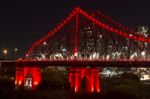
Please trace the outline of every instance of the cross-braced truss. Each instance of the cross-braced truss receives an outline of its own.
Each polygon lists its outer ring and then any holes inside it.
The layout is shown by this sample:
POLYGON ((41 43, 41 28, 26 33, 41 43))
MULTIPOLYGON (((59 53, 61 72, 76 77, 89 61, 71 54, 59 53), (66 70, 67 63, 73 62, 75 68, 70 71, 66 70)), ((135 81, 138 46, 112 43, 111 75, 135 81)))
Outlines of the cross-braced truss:
POLYGON ((149 59, 149 46, 150 38, 140 34, 138 34, 133 30, 129 29, 114 21, 102 13, 98 11, 97 12, 93 14, 89 14, 81 9, 79 8, 74 8, 76 9, 54 29, 42 38, 33 44, 31 48, 28 51, 26 55, 26 59, 39 60, 114 60, 121 59, 125 60, 132 59, 132 60, 139 59, 146 60, 144 59, 149 59))

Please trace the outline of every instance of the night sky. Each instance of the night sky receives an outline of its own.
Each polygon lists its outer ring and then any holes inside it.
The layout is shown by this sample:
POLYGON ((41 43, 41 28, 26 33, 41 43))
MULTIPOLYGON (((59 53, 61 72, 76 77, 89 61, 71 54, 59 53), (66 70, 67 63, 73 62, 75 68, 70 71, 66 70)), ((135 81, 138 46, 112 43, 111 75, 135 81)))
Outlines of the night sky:
POLYGON ((0 57, 2 57, 2 52, 3 48, 5 48, 9 49, 9 53, 12 53, 14 48, 19 48, 18 52, 20 57, 23 57, 28 48, 38 39, 51 30, 65 18, 74 8, 74 7, 78 6, 84 9, 92 11, 101 10, 107 15, 111 17, 115 20, 124 25, 130 27, 136 27, 140 25, 144 25, 149 26, 150 20, 150 0, 39 0, 41 1, 35 0, 36 1, 31 0, 27 1, 28 0, 1 0, 0 3, 0 50, 1 52, 0 57))

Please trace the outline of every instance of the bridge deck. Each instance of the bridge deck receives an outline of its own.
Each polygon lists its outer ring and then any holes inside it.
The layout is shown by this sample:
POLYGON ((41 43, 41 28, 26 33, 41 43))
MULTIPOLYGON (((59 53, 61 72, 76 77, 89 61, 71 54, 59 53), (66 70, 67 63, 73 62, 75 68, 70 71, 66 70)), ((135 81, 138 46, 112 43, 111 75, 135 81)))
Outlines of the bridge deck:
POLYGON ((91 60, 92 61, 88 60, 65 60, 49 61, 33 61, 25 60, 23 61, 0 61, 1 66, 23 66, 21 67, 26 66, 30 66, 28 67, 33 66, 41 67, 52 66, 66 66, 71 67, 69 66, 80 67, 88 67, 86 66, 93 67, 150 67, 150 61, 135 60, 131 61, 127 60, 93 60, 95 61, 91 60))

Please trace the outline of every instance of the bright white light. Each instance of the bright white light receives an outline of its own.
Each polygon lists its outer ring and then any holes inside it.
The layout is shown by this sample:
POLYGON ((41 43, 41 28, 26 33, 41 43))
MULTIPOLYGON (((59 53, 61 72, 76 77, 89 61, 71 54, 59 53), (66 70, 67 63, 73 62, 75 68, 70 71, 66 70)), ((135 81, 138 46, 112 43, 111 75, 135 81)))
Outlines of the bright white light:
POLYGON ((35 80, 34 85, 37 86, 38 84, 37 80, 36 82, 35 80))
POLYGON ((24 86, 30 88, 32 87, 32 78, 26 78, 24 86))
POLYGON ((121 52, 114 52, 116 53, 112 53, 114 59, 116 57, 119 58, 120 58, 121 52))
POLYGON ((46 56, 43 54, 41 54, 41 58, 44 59, 46 59, 46 56))
POLYGON ((37 56, 36 58, 37 60, 41 60, 42 59, 37 56))
POLYGON ((103 37, 100 33, 99 37, 102 38, 103 37))
POLYGON ((43 44, 46 45, 48 44, 44 41, 43 44))
POLYGON ((111 73, 113 73, 109 70, 105 68, 102 73, 104 75, 107 77, 111 76, 111 73))
POLYGON ((13 50, 16 52, 19 50, 16 48, 13 50))
POLYGON ((74 56, 78 56, 78 53, 75 53, 74 56))
POLYGON ((107 55, 106 58, 107 60, 110 59, 110 55, 107 55))
POLYGON ((130 59, 136 58, 137 57, 137 53, 135 51, 130 57, 130 59))
POLYGON ((142 75, 144 76, 139 79, 141 80, 150 80, 150 79, 149 75, 142 75))
POLYGON ((93 53, 93 57, 94 59, 97 58, 97 54, 95 53, 93 53))
POLYGON ((8 51, 7 49, 4 49, 3 52, 5 55, 9 52, 8 51))
POLYGON ((111 73, 111 71, 107 70, 106 73, 106 75, 110 75, 111 73))
POLYGON ((129 36, 134 36, 131 34, 129 34, 129 36))
POLYGON ((21 85, 22 82, 20 80, 18 84, 21 85))
POLYGON ((114 57, 120 58, 121 53, 119 52, 116 52, 112 53, 112 58, 116 58, 114 57))
POLYGON ((143 50, 141 53, 142 56, 145 56, 146 54, 145 50, 144 52, 143 50))
POLYGON ((26 58, 27 57, 30 55, 26 54, 26 58))
POLYGON ((68 50, 64 48, 63 47, 62 51, 65 52, 68 50))
POLYGON ((54 56, 54 58, 55 60, 60 59, 64 59, 62 54, 60 53, 56 53, 54 56))
POLYGON ((95 52, 90 55, 90 59, 97 59, 99 56, 99 54, 95 52))

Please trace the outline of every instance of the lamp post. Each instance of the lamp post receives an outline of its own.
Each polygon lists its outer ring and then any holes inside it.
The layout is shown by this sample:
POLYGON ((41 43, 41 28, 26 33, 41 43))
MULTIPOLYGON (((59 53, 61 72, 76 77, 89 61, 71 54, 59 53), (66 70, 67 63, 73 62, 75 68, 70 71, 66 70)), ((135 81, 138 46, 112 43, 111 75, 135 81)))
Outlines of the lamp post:
POLYGON ((16 52, 19 50, 16 48, 13 50, 16 52))
POLYGON ((4 57, 5 61, 7 58, 8 50, 6 49, 3 50, 4 57))
POLYGON ((18 57, 17 58, 18 54, 18 48, 15 48, 14 51, 14 59, 16 60, 18 57))

